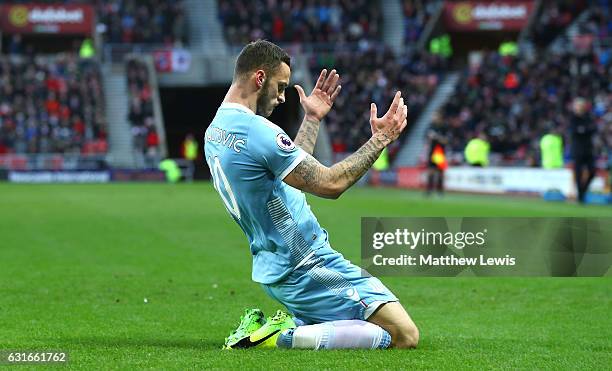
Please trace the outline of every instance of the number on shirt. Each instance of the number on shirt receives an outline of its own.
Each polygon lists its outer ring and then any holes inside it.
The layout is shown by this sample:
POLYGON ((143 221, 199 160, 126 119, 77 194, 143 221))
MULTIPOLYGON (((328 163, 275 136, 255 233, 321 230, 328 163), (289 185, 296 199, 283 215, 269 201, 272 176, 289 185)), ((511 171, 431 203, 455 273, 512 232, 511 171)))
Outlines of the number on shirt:
POLYGON ((211 170, 211 175, 213 179, 213 183, 214 187, 219 194, 226 208, 231 215, 240 221, 241 215, 236 199, 226 176, 221 166, 219 158, 215 156, 212 161, 212 167, 209 161, 209 166, 211 170))

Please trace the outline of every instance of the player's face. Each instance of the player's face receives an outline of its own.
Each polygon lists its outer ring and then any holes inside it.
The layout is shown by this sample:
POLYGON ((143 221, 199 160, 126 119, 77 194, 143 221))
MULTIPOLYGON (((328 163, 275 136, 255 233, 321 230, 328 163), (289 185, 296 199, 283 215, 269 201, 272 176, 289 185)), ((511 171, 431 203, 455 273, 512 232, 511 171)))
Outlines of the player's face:
POLYGON ((285 102, 285 90, 289 83, 290 75, 290 69, 288 65, 282 62, 281 65, 276 72, 266 79, 261 89, 258 94, 257 105, 257 110, 259 114, 265 117, 269 117, 278 105, 285 102))

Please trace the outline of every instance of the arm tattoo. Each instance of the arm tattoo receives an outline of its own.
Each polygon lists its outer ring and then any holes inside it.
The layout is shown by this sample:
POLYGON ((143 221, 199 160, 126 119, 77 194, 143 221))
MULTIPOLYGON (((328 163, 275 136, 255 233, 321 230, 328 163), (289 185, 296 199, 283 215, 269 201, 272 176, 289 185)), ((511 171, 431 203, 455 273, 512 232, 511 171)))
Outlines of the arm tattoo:
POLYGON ((381 134, 373 137, 358 150, 344 160, 328 168, 321 164, 311 156, 307 156, 292 172, 299 183, 298 189, 318 195, 325 196, 334 196, 338 192, 342 193, 360 179, 376 160, 379 156, 381 152, 388 143, 387 137, 381 134))
POLYGON ((329 168, 334 174, 333 176, 341 181, 344 189, 347 189, 363 176, 378 158, 386 145, 387 137, 381 133, 381 135, 373 137, 354 153, 342 161, 329 168))
POLYGON ((301 183, 305 186, 305 190, 309 191, 313 191, 318 188, 323 179, 322 174, 322 169, 326 168, 318 162, 315 158, 309 155, 295 168, 293 172, 301 183))
POLYGON ((320 123, 318 120, 305 116, 303 121, 294 141, 300 147, 309 154, 313 153, 314 148, 318 134, 320 123))

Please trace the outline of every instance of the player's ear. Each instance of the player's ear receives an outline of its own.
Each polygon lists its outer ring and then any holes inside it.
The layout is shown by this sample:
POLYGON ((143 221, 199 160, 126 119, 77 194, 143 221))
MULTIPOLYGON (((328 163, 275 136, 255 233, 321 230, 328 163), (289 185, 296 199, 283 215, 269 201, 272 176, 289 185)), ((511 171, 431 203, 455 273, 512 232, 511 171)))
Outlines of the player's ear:
POLYGON ((258 89, 262 88, 265 82, 266 76, 265 71, 264 71, 260 69, 255 72, 255 82, 258 89))

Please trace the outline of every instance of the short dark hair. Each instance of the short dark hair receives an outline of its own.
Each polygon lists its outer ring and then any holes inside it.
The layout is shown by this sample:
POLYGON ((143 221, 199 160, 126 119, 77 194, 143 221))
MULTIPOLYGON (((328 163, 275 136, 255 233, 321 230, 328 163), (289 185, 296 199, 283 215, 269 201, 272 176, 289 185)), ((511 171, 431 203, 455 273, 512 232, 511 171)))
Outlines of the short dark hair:
POLYGON ((246 45, 239 54, 235 67, 234 78, 253 71, 257 69, 263 69, 268 74, 273 73, 284 61, 290 68, 290 57, 284 50, 275 44, 266 40, 257 40, 246 45))

